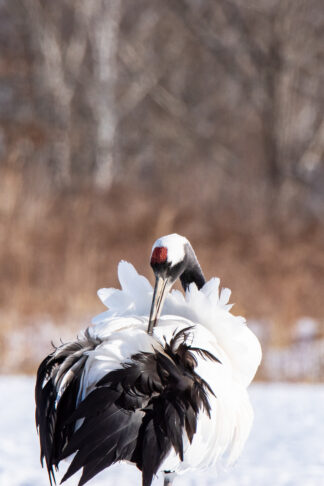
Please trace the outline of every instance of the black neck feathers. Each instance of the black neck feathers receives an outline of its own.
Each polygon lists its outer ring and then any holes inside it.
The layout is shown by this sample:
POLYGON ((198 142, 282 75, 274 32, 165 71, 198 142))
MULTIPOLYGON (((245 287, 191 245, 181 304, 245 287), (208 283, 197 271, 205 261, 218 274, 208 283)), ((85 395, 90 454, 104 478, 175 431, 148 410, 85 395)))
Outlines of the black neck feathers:
POLYGON ((202 288, 206 281, 201 268, 199 264, 196 256, 191 246, 186 245, 185 260, 185 269, 180 276, 180 280, 183 288, 185 292, 191 283, 195 283, 200 291, 201 287, 202 288))

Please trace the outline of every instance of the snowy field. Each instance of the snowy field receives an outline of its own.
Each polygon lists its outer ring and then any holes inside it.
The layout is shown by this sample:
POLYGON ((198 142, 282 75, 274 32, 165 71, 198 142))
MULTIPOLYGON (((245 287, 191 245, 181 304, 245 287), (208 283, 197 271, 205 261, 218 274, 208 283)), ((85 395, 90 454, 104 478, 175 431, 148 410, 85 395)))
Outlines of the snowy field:
MULTIPOLYGON (((253 430, 243 453, 236 466, 216 479, 215 472, 211 470, 183 476, 176 479, 174 486, 324 486, 324 385, 312 385, 258 384, 252 386, 250 390, 255 412, 255 420, 253 430)), ((0 377, 0 486, 45 486, 49 484, 46 471, 41 469, 39 462, 38 440, 34 425, 34 380, 29 377, 0 377)), ((90 481, 89 486, 141 486, 140 473, 133 467, 125 465, 116 465, 90 481)), ((66 486, 73 486, 77 484, 77 477, 65 482, 66 486)), ((154 480, 153 486, 161 485, 163 481, 161 477, 154 480)))

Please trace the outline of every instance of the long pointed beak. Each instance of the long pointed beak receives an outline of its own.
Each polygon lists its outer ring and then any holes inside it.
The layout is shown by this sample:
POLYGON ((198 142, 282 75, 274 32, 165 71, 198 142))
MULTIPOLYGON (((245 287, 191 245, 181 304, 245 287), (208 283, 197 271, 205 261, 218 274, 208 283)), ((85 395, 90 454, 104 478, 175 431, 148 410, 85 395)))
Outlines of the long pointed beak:
POLYGON ((156 279, 151 308, 148 328, 147 332, 151 335, 153 333, 153 329, 156 325, 161 313, 164 301, 172 285, 168 278, 163 278, 157 275, 156 279))

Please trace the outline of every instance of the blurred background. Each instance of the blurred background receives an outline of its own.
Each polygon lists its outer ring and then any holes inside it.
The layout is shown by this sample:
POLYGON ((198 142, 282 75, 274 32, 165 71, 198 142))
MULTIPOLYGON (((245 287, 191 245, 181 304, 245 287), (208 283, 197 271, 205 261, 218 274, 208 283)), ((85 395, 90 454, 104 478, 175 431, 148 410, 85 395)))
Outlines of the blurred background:
POLYGON ((322 0, 135 0, 55 0, 0 0, 0 372, 32 372, 51 347, 50 340, 68 339, 89 324, 91 316, 104 310, 96 295, 97 288, 118 285, 116 269, 119 259, 131 261, 141 273, 153 280, 148 262, 153 241, 158 237, 175 231, 191 240, 207 278, 218 275, 223 286, 232 288, 235 314, 243 314, 262 341, 265 356, 258 379, 319 381, 324 378, 324 50, 324 14, 322 0))

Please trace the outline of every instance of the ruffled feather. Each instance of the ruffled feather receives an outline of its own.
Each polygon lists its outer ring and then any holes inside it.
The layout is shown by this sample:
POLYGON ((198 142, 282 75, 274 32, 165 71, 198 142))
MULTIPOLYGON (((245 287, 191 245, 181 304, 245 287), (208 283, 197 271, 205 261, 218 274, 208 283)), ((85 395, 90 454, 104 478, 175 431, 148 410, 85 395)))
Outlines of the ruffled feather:
MULTIPOLYGON (((228 303, 231 293, 230 289, 224 288, 220 289, 220 278, 211 278, 199 292, 195 283, 191 283, 185 295, 177 290, 173 290, 167 297, 162 312, 162 316, 176 316, 187 319, 194 323, 199 323, 208 329, 216 338, 219 344, 229 357, 235 379, 244 386, 248 386, 255 374, 261 360, 262 355, 260 343, 254 334, 249 330, 243 317, 235 316, 230 312, 232 305, 228 303)), ((139 316, 148 317, 153 293, 153 288, 146 278, 138 274, 133 265, 122 260, 118 267, 118 276, 121 286, 121 290, 113 289, 99 289, 98 294, 100 299, 109 310, 96 316, 92 321, 98 328, 98 333, 108 334, 105 326, 111 325, 109 319, 115 316, 139 316)))

